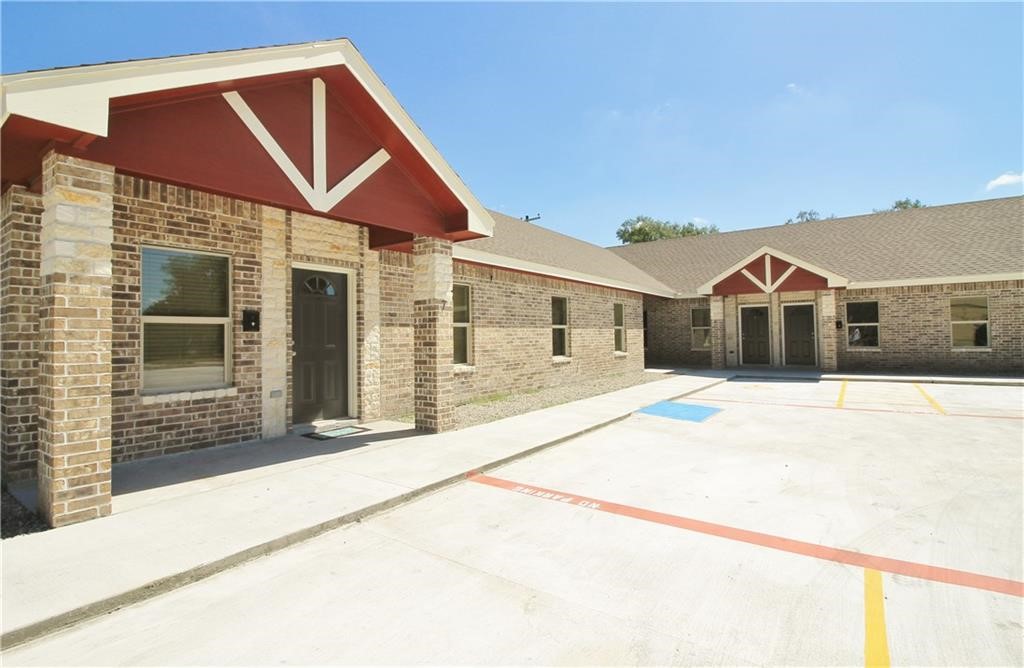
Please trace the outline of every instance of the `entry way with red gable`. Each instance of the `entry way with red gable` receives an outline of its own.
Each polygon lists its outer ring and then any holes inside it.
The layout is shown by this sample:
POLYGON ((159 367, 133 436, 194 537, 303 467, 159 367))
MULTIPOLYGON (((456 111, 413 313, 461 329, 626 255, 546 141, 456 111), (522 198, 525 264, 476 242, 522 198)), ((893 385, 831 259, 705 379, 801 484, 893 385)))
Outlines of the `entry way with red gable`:
POLYGON ((837 291, 845 288, 849 281, 844 277, 776 249, 763 247, 722 272, 699 288, 698 293, 710 297, 712 363, 716 368, 746 366, 820 368, 828 371, 836 369, 837 328, 841 326, 836 313, 837 291))

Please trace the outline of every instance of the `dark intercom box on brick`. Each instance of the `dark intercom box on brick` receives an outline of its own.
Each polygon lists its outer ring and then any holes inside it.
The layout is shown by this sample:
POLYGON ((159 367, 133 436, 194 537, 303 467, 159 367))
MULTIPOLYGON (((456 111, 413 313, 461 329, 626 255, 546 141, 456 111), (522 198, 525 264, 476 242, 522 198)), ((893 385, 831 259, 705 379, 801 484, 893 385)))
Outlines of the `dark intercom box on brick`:
POLYGON ((248 332, 256 332, 260 331, 260 311, 256 310, 244 310, 242 320, 243 331, 248 332))

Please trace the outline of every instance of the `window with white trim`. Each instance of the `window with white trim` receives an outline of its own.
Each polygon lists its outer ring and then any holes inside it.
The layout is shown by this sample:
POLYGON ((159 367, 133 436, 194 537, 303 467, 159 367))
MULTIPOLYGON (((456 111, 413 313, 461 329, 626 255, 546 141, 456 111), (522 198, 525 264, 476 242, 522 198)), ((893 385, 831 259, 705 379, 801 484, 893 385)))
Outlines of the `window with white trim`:
POLYGON ((614 352, 626 352, 626 332, 624 324, 624 305, 616 302, 613 306, 614 352))
POLYGON ((879 348, 879 301, 863 301, 861 302, 850 302, 846 303, 847 319, 847 342, 848 348, 879 348))
POLYGON ((691 308, 690 314, 691 318, 691 350, 707 350, 711 348, 711 332, 710 307, 698 307, 696 308, 691 308))
POLYGON ((988 305, 987 296, 971 296, 969 297, 950 297, 950 311, 952 346, 956 348, 989 348, 989 326, 988 305))
POLYGON ((462 284, 453 284, 453 363, 467 365, 472 364, 472 341, 471 302, 471 291, 470 286, 462 284))
POLYGON ((231 384, 230 354, 231 330, 230 303, 230 264, 227 256, 145 247, 142 251, 142 366, 143 390, 149 392, 169 392, 220 388, 231 384))
POLYGON ((552 357, 568 357, 570 350, 569 342, 568 313, 568 298, 552 296, 551 301, 552 329, 552 357))

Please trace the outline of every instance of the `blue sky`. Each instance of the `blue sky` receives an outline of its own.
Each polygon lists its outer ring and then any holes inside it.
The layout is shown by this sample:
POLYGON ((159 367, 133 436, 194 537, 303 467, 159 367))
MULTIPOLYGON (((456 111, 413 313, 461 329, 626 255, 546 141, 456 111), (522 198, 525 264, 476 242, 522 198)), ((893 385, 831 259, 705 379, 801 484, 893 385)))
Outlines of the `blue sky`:
POLYGON ((2 3, 2 69, 5 73, 37 68, 348 36, 484 204, 516 216, 541 213, 543 225, 607 246, 615 243, 614 231, 623 219, 641 213, 665 219, 710 221, 724 230, 779 224, 802 208, 840 216, 872 211, 906 195, 936 204, 1021 194, 1020 176, 1002 177, 1010 184, 987 187, 994 179, 1022 171, 1022 6, 1018 4, 727 4, 478 4, 194 3, 47 4, 2 3))

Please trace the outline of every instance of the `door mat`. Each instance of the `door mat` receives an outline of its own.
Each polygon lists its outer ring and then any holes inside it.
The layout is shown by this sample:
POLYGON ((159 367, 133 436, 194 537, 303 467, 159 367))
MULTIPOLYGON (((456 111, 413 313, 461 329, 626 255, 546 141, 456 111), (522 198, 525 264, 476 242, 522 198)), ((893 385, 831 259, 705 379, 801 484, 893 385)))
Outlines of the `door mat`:
POLYGON ((667 418, 696 422, 703 422, 723 409, 707 406, 667 401, 663 401, 640 409, 636 412, 667 418))
POLYGON ((368 431, 368 429, 363 427, 346 426, 344 427, 318 432, 303 434, 303 436, 316 440, 328 440, 351 435, 356 433, 368 431))

